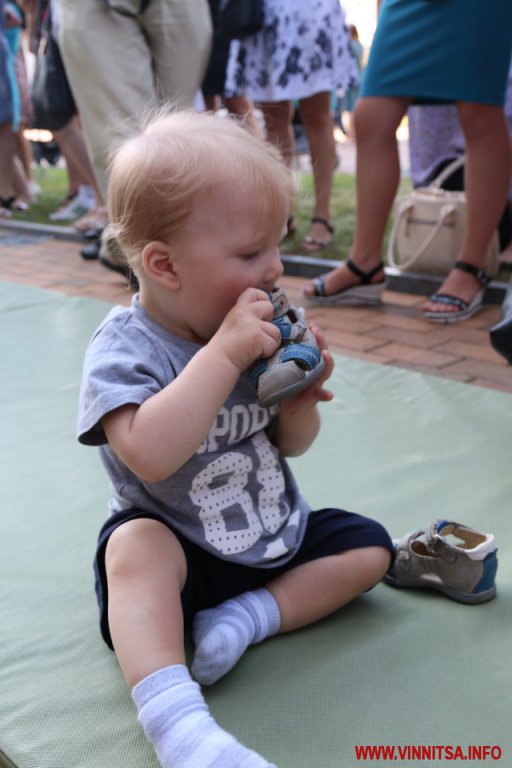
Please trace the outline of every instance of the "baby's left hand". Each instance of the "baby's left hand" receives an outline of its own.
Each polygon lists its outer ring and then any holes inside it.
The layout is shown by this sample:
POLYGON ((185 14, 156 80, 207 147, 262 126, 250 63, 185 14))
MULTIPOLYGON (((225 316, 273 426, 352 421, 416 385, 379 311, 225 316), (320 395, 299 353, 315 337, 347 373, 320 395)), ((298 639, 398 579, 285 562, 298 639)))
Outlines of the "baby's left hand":
POLYGON ((328 350, 326 339, 322 330, 314 324, 309 327, 316 339, 323 358, 326 364, 324 370, 318 379, 309 387, 298 394, 287 399, 281 402, 280 407, 281 414, 294 414, 301 410, 314 407, 319 402, 326 402, 332 400, 334 396, 333 392, 324 388, 323 385, 330 377, 334 369, 334 361, 331 354, 328 350))

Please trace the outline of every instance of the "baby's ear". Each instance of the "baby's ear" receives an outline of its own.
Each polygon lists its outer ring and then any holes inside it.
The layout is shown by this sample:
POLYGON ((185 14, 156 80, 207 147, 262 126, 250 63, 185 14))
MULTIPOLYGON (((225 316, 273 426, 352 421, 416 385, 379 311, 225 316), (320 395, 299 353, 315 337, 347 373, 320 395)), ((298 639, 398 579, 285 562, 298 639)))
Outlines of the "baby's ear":
POLYGON ((171 247, 159 241, 152 241, 144 247, 142 254, 142 259, 144 270, 149 277, 162 283, 172 289, 179 286, 179 282, 174 263, 173 251, 171 247))

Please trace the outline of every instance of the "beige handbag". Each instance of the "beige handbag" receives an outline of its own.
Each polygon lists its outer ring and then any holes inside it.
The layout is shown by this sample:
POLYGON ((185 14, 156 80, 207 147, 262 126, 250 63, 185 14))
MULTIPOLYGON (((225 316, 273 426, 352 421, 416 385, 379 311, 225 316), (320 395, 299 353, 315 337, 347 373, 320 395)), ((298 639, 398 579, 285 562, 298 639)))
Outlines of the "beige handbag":
MULTIPOLYGON (((447 166, 439 176, 427 187, 419 187, 408 194, 397 198, 395 202, 393 225, 388 241, 387 258, 388 265, 402 271, 446 275, 451 270, 461 251, 466 230, 467 216, 466 194, 462 191, 450 191, 441 189, 441 185, 448 176, 464 164, 464 156, 447 166)), ((490 277, 497 272, 499 251, 498 233, 495 232, 486 256, 486 269, 490 277)))

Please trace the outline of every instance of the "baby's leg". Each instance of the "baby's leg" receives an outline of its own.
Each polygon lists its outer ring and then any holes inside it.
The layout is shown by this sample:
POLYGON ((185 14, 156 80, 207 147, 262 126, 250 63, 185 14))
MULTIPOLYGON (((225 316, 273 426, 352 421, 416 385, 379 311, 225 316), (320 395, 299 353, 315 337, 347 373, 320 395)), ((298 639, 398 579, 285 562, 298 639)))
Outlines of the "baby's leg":
POLYGON ((193 637, 196 648, 195 655, 191 670, 196 680, 205 685, 211 685, 232 669, 250 645, 255 644, 278 632, 280 625, 280 615, 279 608, 273 596, 265 589, 252 590, 226 601, 212 609, 203 610, 195 616, 193 626, 193 637))
POLYGON ((181 591, 186 579, 186 559, 180 543, 168 528, 154 520, 142 518, 124 523, 113 532, 108 542, 105 559, 108 585, 108 608, 109 626, 115 651, 137 707, 140 721, 164 768, 178 768, 197 764, 204 768, 272 768, 266 760, 237 742, 235 738, 220 728, 211 716, 197 683, 192 680, 185 665, 185 658, 181 591))
POLYGON ((341 608, 365 591, 373 587, 383 578, 390 566, 391 554, 388 549, 378 546, 355 549, 309 561, 283 574, 266 586, 279 606, 281 618, 280 632, 287 632, 305 626, 321 619, 341 608))
POLYGON ((268 583, 265 588, 245 593, 218 606, 198 613, 194 621, 194 639, 196 650, 192 671, 195 678, 203 684, 210 685, 228 672, 237 663, 249 645, 256 643, 277 632, 287 632, 310 624, 330 614, 348 603, 364 591, 372 587, 382 579, 390 565, 390 551, 383 547, 375 546, 348 551, 316 559, 296 567, 268 583))

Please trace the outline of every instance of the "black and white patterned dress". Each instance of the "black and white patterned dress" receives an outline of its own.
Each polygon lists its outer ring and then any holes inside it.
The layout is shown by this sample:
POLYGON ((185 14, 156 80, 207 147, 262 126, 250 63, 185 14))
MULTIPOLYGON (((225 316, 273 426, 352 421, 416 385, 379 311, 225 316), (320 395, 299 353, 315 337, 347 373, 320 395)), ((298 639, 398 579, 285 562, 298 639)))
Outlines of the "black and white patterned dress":
POLYGON ((256 101, 270 102, 301 99, 322 92, 330 92, 356 85, 358 81, 357 67, 350 48, 350 36, 346 26, 345 16, 338 0, 264 0, 264 27, 262 31, 243 40, 232 44, 226 79, 226 96, 244 94, 256 101))

